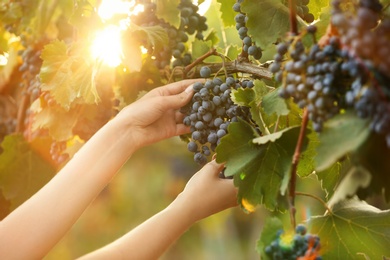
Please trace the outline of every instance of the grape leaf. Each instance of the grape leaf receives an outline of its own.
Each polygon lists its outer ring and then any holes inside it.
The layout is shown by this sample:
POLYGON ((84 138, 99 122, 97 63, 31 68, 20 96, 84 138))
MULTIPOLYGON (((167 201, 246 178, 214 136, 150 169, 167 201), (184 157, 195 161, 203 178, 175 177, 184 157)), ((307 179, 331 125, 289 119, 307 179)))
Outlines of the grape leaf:
MULTIPOLYGON (((238 200, 242 207, 248 211, 252 211, 255 206, 259 204, 263 204, 268 208, 272 210, 278 208, 278 199, 282 182, 285 177, 289 176, 292 157, 294 152, 297 138, 299 134, 299 128, 297 127, 285 130, 281 136, 273 142, 267 142, 261 145, 257 145, 253 141, 257 134, 255 130, 251 126, 244 122, 232 123, 229 127, 229 134, 221 139, 221 143, 217 148, 217 162, 226 162, 225 176, 234 176, 234 182, 238 189, 238 200)), ((255 142, 260 142, 258 138, 255 142)))
POLYGON ((94 77, 96 72, 94 68, 87 59, 87 49, 79 45, 72 46, 71 50, 68 49, 65 43, 57 40, 45 46, 41 56, 43 62, 40 73, 40 78, 42 83, 41 88, 44 91, 49 91, 51 95, 57 103, 67 110, 69 110, 73 102, 81 98, 86 103, 95 103, 99 101, 99 98, 94 81, 94 77))
POLYGON ((250 106, 250 104, 255 98, 255 94, 254 90, 249 88, 243 89, 244 88, 240 88, 236 90, 234 90, 232 91, 231 96, 234 103, 239 105, 242 106, 250 106))
POLYGON ((319 140, 320 142, 317 148, 317 155, 315 159, 316 165, 316 170, 321 171, 326 169, 348 153, 356 150, 368 137, 370 133, 370 129, 368 125, 368 121, 360 118, 353 112, 347 111, 348 112, 336 116, 325 123, 323 130, 319 136, 319 140))
POLYGON ((318 19, 323 12, 323 8, 325 8, 329 6, 330 2, 330 0, 310 0, 309 4, 308 5, 310 13, 311 13, 314 15, 315 19, 318 19))
POLYGON ((335 191, 336 191, 337 185, 339 182, 340 176, 343 176, 352 166, 351 167, 351 162, 348 160, 342 160, 344 161, 339 161, 335 163, 330 167, 327 169, 323 171, 316 171, 315 173, 319 181, 320 181, 321 187, 325 192, 325 194, 328 199, 332 197, 335 191))
POLYGON ((285 99, 282 99, 278 94, 278 90, 276 89, 266 94, 268 95, 265 95, 262 101, 262 106, 266 114, 271 115, 275 112, 278 116, 283 115, 288 115, 290 111, 286 103, 285 99))
POLYGON ((220 4, 220 10, 222 14, 221 17, 225 26, 235 26, 235 22, 234 18, 237 13, 233 10, 233 6, 236 2, 236 0, 217 0, 220 4))
POLYGON ((177 28, 179 28, 180 24, 180 11, 178 8, 178 6, 180 2, 180 0, 157 0, 156 3, 156 16, 161 19, 162 19, 177 28))
POLYGON ((34 113, 34 119, 32 127, 33 131, 42 128, 48 129, 51 137, 56 140, 61 141, 67 140, 73 136, 72 129, 76 123, 79 116, 80 107, 76 107, 66 111, 63 107, 59 106, 50 106, 42 107, 42 100, 37 98, 32 105, 31 108, 34 113))
POLYGON ((335 204, 343 200, 353 197, 356 193, 360 187, 365 188, 370 184, 371 179, 371 175, 367 170, 362 167, 356 166, 352 166, 349 170, 345 177, 341 181, 338 185, 336 190, 331 198, 327 203, 330 208, 335 204))
POLYGON ((311 228, 311 233, 319 234, 321 246, 321 253, 324 259, 341 259, 345 260, 354 259, 364 259, 364 255, 369 257, 365 259, 383 259, 383 256, 390 257, 390 210, 382 211, 361 201, 352 198, 352 200, 342 201, 334 206, 332 212, 324 216, 320 216, 312 217, 309 221, 311 228))
POLYGON ((287 7, 279 0, 245 0, 241 5, 241 10, 247 15, 248 19, 247 25, 248 33, 257 44, 265 50, 270 44, 276 43, 280 38, 283 38, 290 29, 289 15, 289 11, 287 7))
POLYGON ((365 198, 370 195, 377 194, 384 195, 387 201, 390 201, 390 177, 388 173, 390 172, 390 160, 387 158, 390 158, 390 150, 388 147, 384 136, 375 134, 372 134, 354 155, 352 158, 355 162, 362 166, 366 169, 371 173, 372 179, 370 185, 365 189, 361 189, 357 192, 360 198, 365 198))
POLYGON ((281 220, 279 218, 275 217, 270 217, 272 218, 267 218, 264 224, 264 226, 260 236, 260 238, 257 242, 257 246, 256 248, 261 257, 261 259, 269 259, 269 258, 265 253, 265 247, 271 244, 271 242, 275 240, 277 236, 278 232, 283 231, 283 224, 281 220))
POLYGON ((12 210, 21 204, 36 192, 54 176, 55 170, 51 165, 36 153, 24 139, 21 135, 7 135, 1 144, 4 150, 0 155, 0 188, 3 192, 4 198, 10 202, 10 209, 12 210))

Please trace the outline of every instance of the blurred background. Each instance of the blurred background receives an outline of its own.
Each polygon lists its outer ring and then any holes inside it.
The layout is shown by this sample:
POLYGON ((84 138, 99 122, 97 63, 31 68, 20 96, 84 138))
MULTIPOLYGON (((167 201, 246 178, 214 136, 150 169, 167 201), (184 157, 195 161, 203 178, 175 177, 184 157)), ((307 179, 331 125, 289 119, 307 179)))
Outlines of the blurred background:
MULTIPOLYGON (((136 152, 112 181, 101 193, 67 234, 44 259, 51 260, 73 259, 105 245, 118 238, 147 219, 165 208, 183 189, 187 181, 200 167, 193 162, 192 153, 187 151, 185 143, 176 137, 144 148, 136 152)), ((172 259, 188 260, 229 259, 233 260, 242 259, 260 259, 256 249, 256 242, 260 235, 264 219, 272 213, 262 207, 258 207, 255 213, 248 214, 237 208, 224 211, 201 221, 197 223, 184 234, 164 255, 161 259, 165 260, 172 259)), ((297 217, 299 221, 307 217, 310 213, 305 210, 308 206, 319 214, 323 213, 323 208, 319 203, 310 198, 301 197, 297 198, 297 217)), ((300 190, 305 189, 320 191, 317 180, 308 178, 305 182, 306 187, 300 187, 300 190)), ((288 214, 284 214, 282 218, 289 218, 288 214)), ((164 236, 164 234, 150 234, 151 236, 158 235, 164 236)), ((287 219, 284 223, 289 223, 287 219)))

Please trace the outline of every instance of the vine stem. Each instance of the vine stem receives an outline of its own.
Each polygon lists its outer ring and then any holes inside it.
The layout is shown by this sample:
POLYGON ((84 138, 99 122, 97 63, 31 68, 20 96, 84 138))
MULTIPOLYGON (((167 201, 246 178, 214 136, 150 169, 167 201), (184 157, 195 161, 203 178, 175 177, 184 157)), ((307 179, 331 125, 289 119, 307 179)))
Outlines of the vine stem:
MULTIPOLYGON (((211 70, 212 73, 215 73, 221 70, 222 67, 224 66, 227 73, 229 74, 238 73, 236 72, 247 73, 253 75, 253 77, 271 80, 273 75, 266 67, 261 66, 248 62, 240 62, 236 61, 226 61, 224 65, 217 63, 205 63, 211 70)), ((179 77, 183 75, 183 70, 178 69, 172 72, 174 77, 179 77)), ((199 70, 194 72, 194 77, 199 76, 199 70)), ((199 62, 197 64, 191 67, 191 69, 195 67, 199 62)), ((190 71, 185 68, 186 72, 190 71)))
POLYGON ((30 95, 26 94, 25 93, 22 98, 17 114, 17 119, 16 132, 18 133, 22 133, 24 130, 24 123, 26 114, 25 113, 28 107, 29 103, 30 95))
POLYGON ((296 0, 289 0, 289 12, 290 26, 290 30, 291 34, 296 35, 298 35, 298 25, 296 13, 296 0))
POLYGON ((208 52, 199 57, 193 62, 184 68, 184 69, 183 73, 185 78, 188 73, 188 72, 192 70, 195 66, 199 64, 208 57, 213 55, 217 55, 217 50, 215 48, 211 48, 208 52))
POLYGON ((320 202, 326 209, 330 214, 333 214, 332 210, 329 207, 325 201, 318 197, 314 195, 307 193, 296 191, 295 194, 296 195, 304 196, 313 198, 320 202))
POLYGON ((306 108, 305 108, 303 112, 303 116, 302 120, 301 127, 297 143, 293 157, 290 175, 289 188, 289 205, 291 222, 293 227, 295 228, 296 226, 296 222, 295 215, 296 211, 295 206, 295 194, 297 175, 297 168, 302 148, 304 138, 308 122, 308 112, 306 108))

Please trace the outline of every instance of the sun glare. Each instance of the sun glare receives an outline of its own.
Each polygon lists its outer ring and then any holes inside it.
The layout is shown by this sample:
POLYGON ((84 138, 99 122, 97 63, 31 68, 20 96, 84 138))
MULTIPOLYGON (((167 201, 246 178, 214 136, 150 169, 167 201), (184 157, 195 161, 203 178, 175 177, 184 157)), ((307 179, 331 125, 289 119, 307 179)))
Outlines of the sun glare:
POLYGON ((115 67, 121 64, 122 58, 121 34, 119 26, 109 25, 104 30, 97 32, 95 39, 92 44, 91 49, 92 57, 95 59, 101 60, 109 66, 111 67, 115 67))

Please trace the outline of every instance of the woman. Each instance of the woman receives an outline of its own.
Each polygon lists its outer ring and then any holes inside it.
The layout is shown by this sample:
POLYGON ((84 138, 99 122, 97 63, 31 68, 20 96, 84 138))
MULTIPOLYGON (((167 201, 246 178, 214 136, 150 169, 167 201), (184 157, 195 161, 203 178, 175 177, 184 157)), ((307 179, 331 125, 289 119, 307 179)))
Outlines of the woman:
MULTIPOLYGON (((0 259, 42 259, 72 226, 101 190, 106 186, 132 154, 141 147, 178 135, 188 133, 190 129, 182 124, 183 115, 178 110, 189 102, 193 93, 191 84, 199 80, 185 80, 154 89, 137 101, 126 107, 113 119, 104 126, 87 142, 50 182, 23 204, 7 216, 0 224, 0 259)), ((236 191, 231 180, 217 178, 223 167, 213 160, 192 177, 181 194, 165 209, 120 238, 104 247, 82 257, 80 259, 156 259, 163 254, 174 241, 196 222, 215 213, 236 205, 236 191)))

